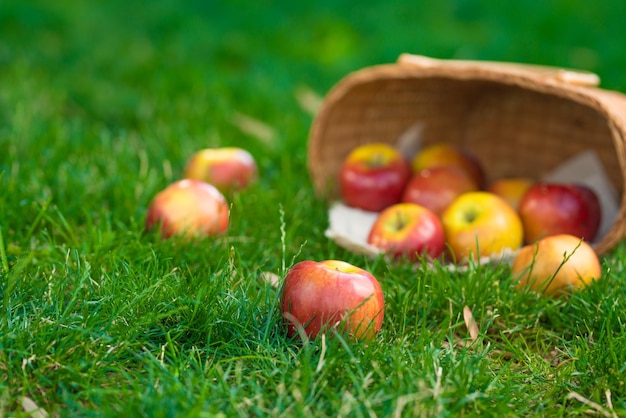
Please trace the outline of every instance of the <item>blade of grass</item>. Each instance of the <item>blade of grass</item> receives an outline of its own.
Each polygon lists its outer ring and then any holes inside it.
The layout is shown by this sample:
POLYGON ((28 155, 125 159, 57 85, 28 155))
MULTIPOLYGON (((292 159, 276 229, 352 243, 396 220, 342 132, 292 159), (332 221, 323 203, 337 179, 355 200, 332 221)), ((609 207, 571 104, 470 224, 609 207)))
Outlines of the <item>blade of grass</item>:
POLYGON ((1 224, 0 227, 0 258, 2 265, 3 270, 5 274, 8 274, 9 270, 9 266, 3 235, 3 229, 1 224))

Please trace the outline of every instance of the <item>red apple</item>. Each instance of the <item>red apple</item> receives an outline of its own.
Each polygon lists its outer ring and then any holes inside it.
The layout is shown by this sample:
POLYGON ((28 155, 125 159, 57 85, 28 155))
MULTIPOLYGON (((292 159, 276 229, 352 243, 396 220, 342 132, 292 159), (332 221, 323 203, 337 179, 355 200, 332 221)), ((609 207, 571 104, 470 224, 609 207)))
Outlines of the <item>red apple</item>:
POLYGON ((308 260, 297 263, 289 270, 285 278, 280 299, 280 309, 287 324, 288 335, 293 336, 302 330, 309 338, 314 338, 318 335, 338 326, 349 335, 358 339, 369 340, 381 329, 384 315, 384 299, 381 286, 374 276, 365 270, 343 261, 329 260, 318 262, 308 260))
POLYGON ((519 212, 523 223, 526 243, 531 243, 548 236, 559 234, 570 234, 590 242, 594 240, 599 228, 601 217, 601 210, 599 200, 594 191, 588 187, 576 184, 545 183, 541 182, 530 187, 521 200, 519 206, 519 212))
POLYGON ((383 210, 376 219, 369 233, 367 242, 391 255, 396 259, 406 257, 411 260, 416 260, 424 255, 433 259, 439 257, 444 249, 445 239, 442 225, 437 215, 428 209, 419 205, 411 203, 398 203, 383 210))
POLYGON ((541 239, 535 243, 523 247, 516 256, 512 265, 513 277, 518 280, 516 286, 521 289, 527 287, 533 290, 553 297, 565 295, 570 292, 579 290, 589 285, 594 281, 599 279, 601 275, 601 266, 597 255, 591 246, 580 238, 569 234, 558 234, 541 239))
POLYGON ((517 177, 506 177, 504 178, 500 178, 490 183, 486 190, 487 191, 495 194, 501 197, 505 200, 517 211, 519 207, 519 203, 526 192, 535 182, 531 178, 517 177))
POLYGON ((198 151, 191 156, 187 162, 184 172, 184 177, 186 178, 204 181, 213 185, 223 192, 229 192, 243 189, 247 187, 257 180, 258 172, 256 162, 252 155, 247 151, 241 148, 235 147, 225 147, 223 148, 209 148, 198 151))
POLYGON ((442 221, 448 246, 452 253, 455 262, 461 262, 471 259, 477 259, 499 253, 508 249, 515 250, 521 246, 523 241, 523 227, 518 214, 505 200, 492 193, 481 191, 465 193, 456 199, 446 210, 442 216, 442 221))
POLYGON ((485 177, 482 165, 478 158, 465 148, 446 143, 437 143, 425 147, 419 151, 413 159, 411 165, 414 172, 418 172, 424 169, 429 168, 443 166, 453 166, 465 171, 479 188, 484 187, 485 177))
POLYGON ((195 237, 219 235, 227 231, 229 222, 229 206, 223 195, 212 185, 198 180, 184 179, 170 185, 155 196, 148 207, 146 222, 146 229, 150 230, 158 226, 164 239, 174 235, 186 237, 195 237))
POLYGON ((345 204, 349 206, 369 211, 377 212, 400 201, 404 189, 411 175, 410 162, 395 148, 385 143, 372 143, 357 147, 350 153, 344 161, 340 171, 340 185, 341 195, 345 204))
POLYGON ((474 181, 462 170, 456 167, 448 166, 440 166, 421 170, 413 175, 405 188, 401 201, 420 205, 432 211, 439 217, 451 202, 462 194, 471 191, 475 191, 479 188, 474 181))

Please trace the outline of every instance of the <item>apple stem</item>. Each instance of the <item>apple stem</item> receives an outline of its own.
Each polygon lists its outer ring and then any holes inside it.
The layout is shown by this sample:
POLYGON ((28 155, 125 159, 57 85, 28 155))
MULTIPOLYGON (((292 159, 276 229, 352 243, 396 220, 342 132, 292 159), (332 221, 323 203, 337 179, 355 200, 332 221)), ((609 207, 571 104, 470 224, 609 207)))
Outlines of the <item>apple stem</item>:
POLYGON ((406 218, 400 211, 396 212, 396 219, 397 223, 396 224, 397 230, 401 230, 402 229, 406 226, 407 222, 406 223, 406 218))
POLYGON ((380 167, 384 165, 386 160, 384 155, 377 153, 378 154, 374 154, 368 162, 369 166, 373 168, 380 167))
POLYGON ((472 222, 477 218, 477 214, 475 212, 471 211, 467 213, 466 212, 465 219, 466 221, 471 223, 472 222))

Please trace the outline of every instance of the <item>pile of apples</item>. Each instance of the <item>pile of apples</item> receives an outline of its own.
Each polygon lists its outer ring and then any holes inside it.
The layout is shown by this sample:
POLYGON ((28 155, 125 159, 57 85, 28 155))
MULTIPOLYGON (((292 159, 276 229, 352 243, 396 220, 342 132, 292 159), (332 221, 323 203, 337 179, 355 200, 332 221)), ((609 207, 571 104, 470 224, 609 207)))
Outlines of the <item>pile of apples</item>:
POLYGON ((171 184, 157 194, 152 200, 148 208, 145 226, 148 231, 157 228, 164 239, 175 235, 187 238, 193 238, 222 235, 229 229, 229 205, 225 195, 245 189, 257 180, 258 172, 256 161, 248 151, 237 147, 223 147, 202 149, 193 154, 187 161, 182 179, 171 184))
POLYGON ((460 264, 508 252, 516 254, 512 269, 520 278, 519 282, 548 294, 558 293, 571 286, 581 287, 600 275, 600 265, 596 254, 588 243, 597 237, 601 219, 601 209, 598 196, 592 189, 582 184, 542 182, 528 178, 500 178, 487 183, 483 165, 469 150, 449 144, 439 143, 424 147, 410 160, 390 144, 372 143, 356 147, 343 162, 339 175, 341 197, 347 206, 378 213, 366 241, 395 259, 424 260, 440 260, 460 264), (569 275, 566 268, 555 274, 566 261, 568 266, 578 265, 569 275))
POLYGON ((345 204, 352 207, 379 213, 368 237, 369 243, 396 257, 407 257, 414 260, 425 256, 435 259, 443 256, 458 263, 495 254, 507 249, 514 250, 548 236, 559 234, 570 234, 592 242, 599 229, 601 213, 599 199, 593 190, 581 184, 546 183, 526 178, 500 178, 486 185, 485 172, 479 160, 466 149, 447 144, 436 144, 424 147, 411 161, 389 144, 375 143, 359 146, 348 155, 343 164, 339 175, 341 195, 345 204))

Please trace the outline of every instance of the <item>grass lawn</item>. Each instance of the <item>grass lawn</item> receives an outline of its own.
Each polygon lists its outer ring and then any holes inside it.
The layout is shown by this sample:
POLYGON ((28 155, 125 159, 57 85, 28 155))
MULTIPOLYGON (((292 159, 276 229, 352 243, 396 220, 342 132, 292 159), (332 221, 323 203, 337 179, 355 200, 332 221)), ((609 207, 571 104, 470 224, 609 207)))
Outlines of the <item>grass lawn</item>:
POLYGON ((350 0, 308 2, 131 0, 89 1, 2 0, 0 12, 0 416, 149 416, 574 416, 590 413, 600 416, 626 416, 625 243, 602 258, 603 280, 568 300, 549 300, 515 290, 508 267, 479 267, 463 273, 441 269, 418 271, 349 253, 325 238, 327 203, 315 198, 307 169, 306 142, 313 117, 301 97, 322 97, 343 75, 365 66, 394 61, 402 51, 438 57, 513 61, 581 68, 599 73, 604 88, 626 91, 625 2, 452 0, 358 2, 350 0), (338 337, 302 343, 287 338, 277 308, 278 290, 262 279, 266 271, 281 277, 298 260, 342 259, 369 270, 379 278, 385 292, 386 314, 382 331, 368 344, 338 337), (194 243, 161 239, 142 230, 146 209, 154 194, 181 176, 186 158, 198 148, 228 145, 244 146, 257 158, 262 178, 253 188, 231 197, 231 226, 226 237, 194 243), (480 331, 473 344, 462 315, 465 306, 472 310, 480 331))

